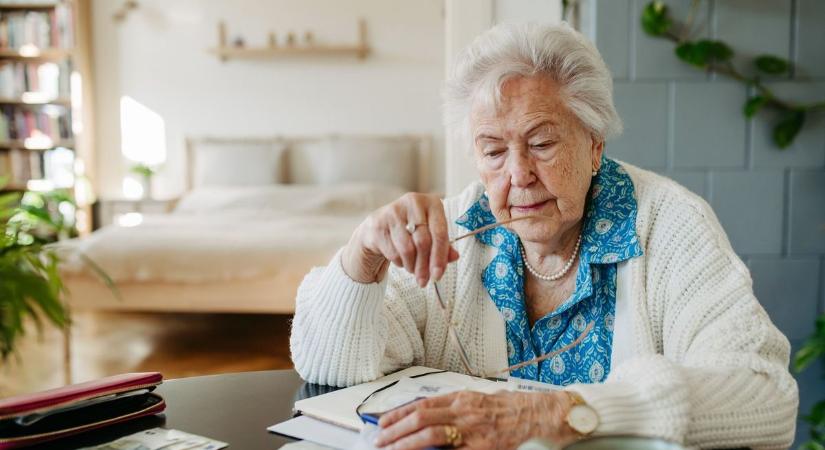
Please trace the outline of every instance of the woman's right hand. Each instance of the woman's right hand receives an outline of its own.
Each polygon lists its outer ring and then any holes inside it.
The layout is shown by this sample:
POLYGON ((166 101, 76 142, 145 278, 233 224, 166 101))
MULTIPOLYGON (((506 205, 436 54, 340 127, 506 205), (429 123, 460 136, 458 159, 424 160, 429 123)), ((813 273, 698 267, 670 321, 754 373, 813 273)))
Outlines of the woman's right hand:
POLYGON ((444 273, 447 264, 458 259, 458 252, 450 245, 446 218, 441 200, 436 195, 416 193, 408 193, 397 200, 377 210, 358 226, 344 250, 341 261, 345 272, 355 281, 362 283, 371 283, 381 281, 385 275, 390 262, 414 274, 418 284, 424 288, 430 279, 439 280, 444 273), (410 233, 407 228, 408 223, 415 224, 415 231, 410 233))

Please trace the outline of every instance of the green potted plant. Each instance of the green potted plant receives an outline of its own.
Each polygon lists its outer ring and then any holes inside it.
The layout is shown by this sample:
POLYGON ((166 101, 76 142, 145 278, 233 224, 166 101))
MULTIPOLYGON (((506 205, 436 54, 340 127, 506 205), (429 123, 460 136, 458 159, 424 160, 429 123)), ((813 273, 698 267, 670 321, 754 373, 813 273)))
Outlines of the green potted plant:
MULTIPOLYGON (((60 258, 54 242, 77 235, 72 214, 76 207, 69 194, 63 191, 54 191, 49 193, 26 192, 0 193, 0 295, 0 360, 4 360, 14 353, 16 343, 25 333, 25 328, 30 320, 41 330, 45 320, 61 329, 70 323, 69 312, 63 300, 67 292, 59 271, 60 258)), ((84 262, 117 294, 116 287, 110 278, 89 258, 81 256, 84 262)), ((0 177, 0 188, 6 185, 6 180, 0 177)))
MULTIPOLYGON (((817 361, 825 361, 825 314, 821 314, 816 320, 815 331, 795 354, 793 363, 794 371, 798 373, 817 361)), ((806 450, 825 450, 825 398, 814 405, 808 415, 802 418, 811 425, 811 439, 803 444, 800 448, 806 450)))
POLYGON ((137 175, 141 178, 141 184, 143 188, 143 198, 151 198, 151 188, 152 184, 151 183, 153 176, 157 173, 157 169, 144 163, 140 163, 135 165, 130 168, 130 172, 137 175))

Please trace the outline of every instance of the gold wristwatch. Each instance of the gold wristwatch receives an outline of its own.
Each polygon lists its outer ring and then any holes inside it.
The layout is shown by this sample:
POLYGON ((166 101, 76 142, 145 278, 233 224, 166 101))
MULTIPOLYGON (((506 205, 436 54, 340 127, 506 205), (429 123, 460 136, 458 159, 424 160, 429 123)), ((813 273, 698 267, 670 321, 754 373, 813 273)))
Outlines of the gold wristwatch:
POLYGON ((590 407, 578 393, 570 391, 563 391, 567 393, 572 402, 572 405, 565 418, 566 422, 580 437, 584 437, 593 433, 599 425, 600 420, 597 412, 591 406, 590 407))

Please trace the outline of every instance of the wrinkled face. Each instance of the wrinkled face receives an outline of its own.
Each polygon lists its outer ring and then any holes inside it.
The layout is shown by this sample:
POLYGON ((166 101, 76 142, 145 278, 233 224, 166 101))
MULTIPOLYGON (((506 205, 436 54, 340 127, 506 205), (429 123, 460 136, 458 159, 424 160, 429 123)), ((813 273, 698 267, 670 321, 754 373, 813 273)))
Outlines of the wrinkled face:
POLYGON ((544 76, 509 78, 502 87, 502 99, 497 109, 475 102, 470 118, 476 163, 489 197, 492 211, 498 221, 525 215, 539 215, 540 218, 515 222, 509 226, 523 241, 546 242, 556 239, 576 225, 582 217, 593 170, 599 167, 603 146, 565 105, 556 82, 544 76))

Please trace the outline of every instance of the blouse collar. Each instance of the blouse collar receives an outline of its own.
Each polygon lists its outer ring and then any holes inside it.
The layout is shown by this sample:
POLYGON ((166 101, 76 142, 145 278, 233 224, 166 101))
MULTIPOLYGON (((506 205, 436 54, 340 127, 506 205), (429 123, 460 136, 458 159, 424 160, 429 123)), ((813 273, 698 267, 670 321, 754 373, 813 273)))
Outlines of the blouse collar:
MULTIPOLYGON (((631 179, 624 168, 613 160, 603 157, 601 168, 592 181, 585 210, 584 225, 582 233, 581 256, 582 261, 593 264, 610 264, 624 261, 642 254, 635 225, 637 210, 634 187, 631 179)), ((455 223, 472 232, 478 228, 497 222, 491 211, 487 195, 485 191, 455 223)), ((508 233, 513 233, 502 226, 476 234, 476 239, 485 244, 498 248, 507 241, 495 236, 503 229, 508 233)), ((510 252, 516 249, 506 249, 510 252)))

